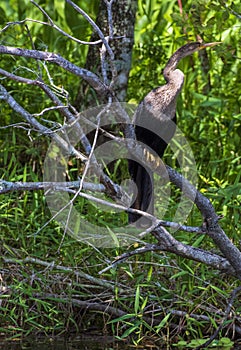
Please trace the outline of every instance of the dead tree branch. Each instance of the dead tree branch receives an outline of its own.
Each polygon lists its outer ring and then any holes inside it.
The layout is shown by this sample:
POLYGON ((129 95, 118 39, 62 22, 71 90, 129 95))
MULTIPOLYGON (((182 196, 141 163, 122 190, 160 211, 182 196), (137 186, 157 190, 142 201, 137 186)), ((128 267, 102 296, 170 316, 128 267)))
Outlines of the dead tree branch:
POLYGON ((31 58, 36 60, 40 60, 55 64, 75 75, 85 80, 100 94, 109 95, 110 91, 108 87, 99 79, 97 75, 83 68, 79 67, 62 57, 61 55, 50 52, 47 52, 35 50, 24 49, 12 47, 0 45, 0 54, 5 54, 24 57, 27 58, 31 58))

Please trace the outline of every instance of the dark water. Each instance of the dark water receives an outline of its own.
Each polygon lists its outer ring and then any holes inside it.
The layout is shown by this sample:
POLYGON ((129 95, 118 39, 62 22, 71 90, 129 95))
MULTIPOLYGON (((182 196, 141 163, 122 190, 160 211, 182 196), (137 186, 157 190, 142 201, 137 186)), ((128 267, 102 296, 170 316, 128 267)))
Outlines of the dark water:
POLYGON ((117 342, 111 337, 94 337, 90 338, 84 339, 77 338, 69 340, 65 339, 59 339, 55 340, 50 338, 44 339, 28 339, 21 341, 0 341, 0 349, 3 350, 126 350, 132 348, 127 345, 123 343, 117 342))
MULTIPOLYGON (((83 339, 77 338, 69 340, 67 339, 53 339, 49 338, 41 339, 28 339, 21 341, 0 341, 0 350, 123 350, 138 349, 132 344, 128 344, 121 342, 117 342, 111 337, 98 337, 94 336, 83 339)), ((169 346, 160 347, 156 346, 150 346, 145 347, 140 347, 139 349, 158 350, 165 350, 178 349, 177 347, 173 348, 169 346)), ((240 343, 230 348, 216 347, 212 349, 222 350, 233 349, 237 350, 241 350, 241 346, 240 343)))

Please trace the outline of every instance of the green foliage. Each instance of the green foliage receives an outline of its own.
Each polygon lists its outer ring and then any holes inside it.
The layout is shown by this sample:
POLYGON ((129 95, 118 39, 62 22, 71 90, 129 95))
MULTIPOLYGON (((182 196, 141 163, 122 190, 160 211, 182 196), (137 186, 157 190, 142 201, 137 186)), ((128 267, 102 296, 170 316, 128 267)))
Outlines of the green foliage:
MULTIPOLYGON (((189 342, 188 342, 184 340, 181 340, 177 343, 172 345, 180 349, 185 349, 187 348, 194 349, 206 343, 207 339, 194 339, 189 342)), ((220 350, 229 350, 233 348, 234 342, 230 340, 230 339, 226 337, 223 337, 219 340, 214 340, 210 346, 211 350, 213 347, 214 349, 217 348, 220 350)))
MULTIPOLYGON (((240 95, 241 81, 240 56, 240 20, 234 13, 241 14, 240 1, 213 1, 209 0, 183 1, 183 13, 181 14, 176 1, 148 0, 140 1, 136 25, 136 40, 133 55, 133 67, 130 75, 128 95, 129 102, 138 102, 154 87, 164 83, 162 69, 173 51, 190 40, 196 40, 199 35, 205 42, 222 40, 223 44, 212 50, 207 50, 207 60, 203 63, 203 56, 188 57, 180 65, 186 76, 182 94, 178 102, 178 124, 192 146, 199 172, 199 189, 211 200, 218 213, 224 217, 220 223, 233 241, 238 242, 241 232, 240 216, 241 186, 240 138, 241 130, 240 95)), ((176 346, 182 348, 194 348, 217 328, 217 321, 223 321, 217 312, 225 310, 228 296, 236 283, 230 278, 222 278, 205 266, 168 254, 147 253, 105 273, 104 279, 116 282, 115 292, 107 294, 105 301, 114 300, 116 306, 125 311, 125 315, 110 321, 113 333, 123 338, 131 337, 136 344, 142 342, 144 336, 153 335, 167 344, 172 340, 172 324, 180 325, 182 333, 176 346), (179 310, 183 315, 180 323, 174 310, 179 310), (148 315, 159 322, 150 326, 148 315), (202 319, 195 318, 192 314, 210 317, 202 319), (120 285, 127 288, 122 293, 120 285)), ((22 259, 29 256, 74 267, 94 276, 116 256, 123 253, 124 249, 98 251, 80 244, 64 234, 53 221, 40 231, 50 216, 42 192, 1 195, 0 214, 1 225, 0 240, 0 258, 7 257, 22 259)), ((56 271, 30 265, 21 265, 11 274, 11 265, 6 264, 8 273, 4 281, 12 289, 0 299, 0 332, 7 333, 15 338, 32 333, 60 333, 89 327, 88 322, 83 326, 72 308, 64 305, 63 300, 41 300, 37 295, 43 291, 47 293, 55 285, 56 294, 64 290, 71 296, 87 299, 95 286, 62 274, 57 286, 53 277, 56 271)), ((12 181, 42 181, 42 163, 48 144, 33 132, 30 139, 24 129, 1 129, 0 148, 0 177, 12 181)), ((26 22, 32 37, 31 41, 27 29, 23 24, 15 25, 2 33, 1 44, 57 52, 80 66, 84 66, 87 52, 87 46, 79 45, 69 40, 53 29, 36 23, 26 22)), ((52 77, 54 86, 60 92, 63 86, 69 93, 68 97, 60 93, 60 98, 66 103, 74 100, 80 82, 76 78, 49 65, 13 57, 1 57, 2 65, 8 70, 33 79, 40 75, 45 78, 52 77)), ((58 26, 79 39, 89 40, 92 28, 63 1, 56 0, 51 2, 41 0, 41 4, 58 26)), ((0 3, 0 24, 2 28, 8 22, 30 18, 47 21, 39 10, 28 2, 11 0, 0 3)), ((18 101, 23 101, 31 113, 38 113, 49 105, 39 89, 26 86, 19 88, 19 84, 3 79, 3 83, 18 101)), ((127 219, 123 216, 108 215, 86 200, 78 200, 76 205, 86 218, 97 222, 99 226, 116 227, 127 219)), ((204 235, 177 233, 176 238, 195 247, 214 247, 204 235)), ((0 126, 17 123, 21 120, 2 102, 0 108, 0 126)), ((76 1, 94 18, 97 12, 98 1, 76 1)), ((201 223, 200 213, 194 208, 187 224, 199 226, 201 223)), ((175 212, 180 192, 172 190, 169 215, 175 212)), ((222 337, 212 345, 229 349, 232 345, 231 339, 222 337)), ((79 170, 78 165, 74 163, 70 175, 74 180, 79 170)), ((172 152, 168 151, 165 160, 172 164, 172 152)), ((61 122, 59 115, 51 113, 51 120, 61 122)), ((112 174, 114 180, 118 178, 117 166, 112 174)), ((240 312, 238 300, 234 306, 240 312)), ((92 297, 96 298, 94 289, 92 297)))

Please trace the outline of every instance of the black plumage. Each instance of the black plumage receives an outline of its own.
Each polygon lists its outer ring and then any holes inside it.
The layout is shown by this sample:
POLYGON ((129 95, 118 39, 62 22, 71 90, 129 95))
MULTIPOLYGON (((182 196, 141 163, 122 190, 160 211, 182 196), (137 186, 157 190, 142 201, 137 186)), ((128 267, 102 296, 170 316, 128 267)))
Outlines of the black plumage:
MULTIPOLYGON (((135 112, 133 122, 135 128, 136 138, 141 143, 155 151, 161 159, 167 146, 175 133, 176 127, 176 103, 178 95, 181 91, 184 80, 184 75, 182 71, 177 68, 179 61, 183 58, 199 50, 216 45, 217 43, 213 43, 203 44, 199 42, 195 42, 184 45, 180 48, 172 55, 163 71, 164 77, 167 83, 164 85, 156 88, 151 91, 138 106, 135 112)), ((153 198, 153 175, 146 165, 133 157, 129 161, 129 170, 132 180, 135 182, 137 191, 136 197, 130 208, 138 209, 152 214, 154 209, 153 198)), ((137 214, 129 213, 129 223, 135 223, 141 216, 137 214)), ((147 221, 142 219, 145 225, 147 221)), ((140 225, 143 223, 138 221, 140 225)))

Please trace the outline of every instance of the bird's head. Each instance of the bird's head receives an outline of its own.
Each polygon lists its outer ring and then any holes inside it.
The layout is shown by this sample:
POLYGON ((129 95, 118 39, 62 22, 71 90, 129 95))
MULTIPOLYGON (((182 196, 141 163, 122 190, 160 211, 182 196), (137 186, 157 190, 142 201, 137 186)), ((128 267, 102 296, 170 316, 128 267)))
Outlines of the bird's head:
POLYGON ((190 55, 201 50, 211 47, 213 47, 221 43, 221 42, 202 43, 200 42, 193 42, 185 45, 178 49, 174 54, 175 55, 177 55, 177 57, 180 57, 178 61, 179 62, 182 58, 190 55))
POLYGON ((194 42, 186 44, 180 48, 172 55, 163 71, 163 74, 167 82, 170 78, 172 74, 177 67, 177 66, 181 59, 203 49, 215 46, 221 43, 219 42, 205 43, 198 42, 194 42))

